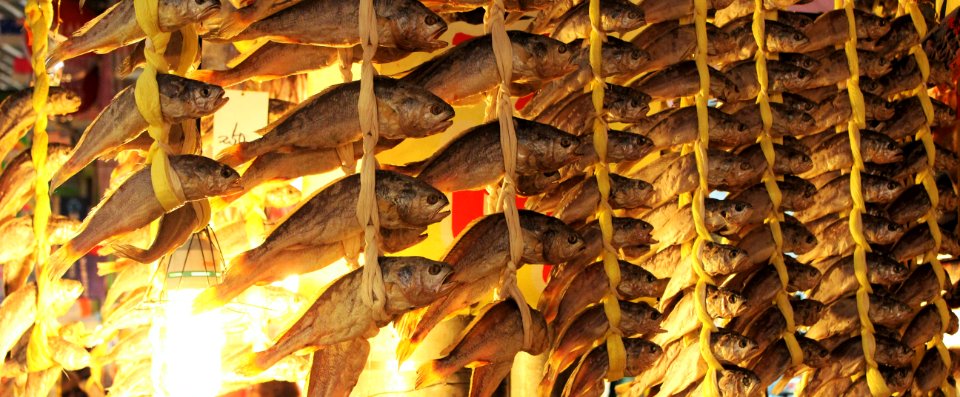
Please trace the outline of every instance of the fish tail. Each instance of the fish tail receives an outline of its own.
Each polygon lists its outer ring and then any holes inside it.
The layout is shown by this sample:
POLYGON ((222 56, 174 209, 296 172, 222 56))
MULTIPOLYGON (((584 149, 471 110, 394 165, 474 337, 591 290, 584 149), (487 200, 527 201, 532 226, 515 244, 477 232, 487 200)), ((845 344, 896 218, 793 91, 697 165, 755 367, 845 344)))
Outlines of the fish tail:
POLYGON ((400 338, 396 351, 396 356, 399 363, 402 363, 408 359, 416 349, 419 341, 414 340, 414 335, 416 332, 422 310, 417 310, 406 313, 398 320, 393 324, 400 338))
POLYGON ((384 170, 390 171, 414 177, 421 173, 427 164, 429 159, 425 160, 409 163, 402 165, 397 165, 381 164, 381 168, 384 170))
POLYGON ((104 276, 110 274, 117 273, 126 269, 132 265, 132 263, 128 261, 113 261, 111 262, 102 262, 98 263, 98 276, 104 276))
POLYGON ((141 263, 148 263, 153 261, 150 257, 151 252, 132 245, 124 244, 116 244, 111 246, 114 254, 115 255, 141 263))
POLYGON ((244 142, 229 147, 221 151, 218 161, 219 161, 229 166, 234 167, 238 166, 250 160, 250 156, 247 152, 248 147, 248 143, 244 142))
POLYGON ((417 373, 417 377, 415 385, 416 390, 427 386, 440 383, 446 379, 450 374, 449 369, 445 368, 441 360, 431 360, 418 368, 417 373))
POLYGON ((245 376, 253 376, 261 373, 272 367, 272 366, 283 358, 296 351, 288 348, 282 349, 279 348, 280 344, 276 344, 265 350, 260 352, 251 352, 245 353, 245 358, 241 359, 242 365, 236 369, 238 373, 245 376))
POLYGON ((222 285, 214 285, 203 290, 194 300, 192 308, 194 314, 198 314, 221 307, 228 303, 239 294, 231 289, 223 288, 222 285))
POLYGON ((75 261, 82 257, 84 253, 80 252, 76 249, 73 240, 61 247, 51 255, 48 262, 40 273, 45 273, 37 276, 47 276, 52 280, 61 278, 75 261))

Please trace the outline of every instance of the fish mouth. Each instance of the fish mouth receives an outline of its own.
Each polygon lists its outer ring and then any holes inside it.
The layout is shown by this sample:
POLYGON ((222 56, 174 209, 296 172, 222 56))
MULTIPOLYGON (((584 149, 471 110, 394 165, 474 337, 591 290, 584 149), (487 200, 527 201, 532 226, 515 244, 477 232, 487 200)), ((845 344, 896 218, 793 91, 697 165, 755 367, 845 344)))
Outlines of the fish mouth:
POLYGON ((454 122, 451 115, 451 117, 441 122, 433 129, 432 133, 437 133, 442 132, 446 130, 454 124, 454 122))
POLYGON ((460 283, 455 281, 450 281, 456 270, 452 270, 444 276, 439 287, 436 292, 439 295, 446 295, 460 285, 460 283))
POLYGON ((430 223, 435 223, 440 221, 444 219, 451 214, 451 210, 447 210, 445 211, 439 211, 431 218, 430 223))
POLYGON ((237 179, 229 186, 225 190, 220 196, 228 196, 233 195, 244 192, 244 187, 241 179, 237 179))

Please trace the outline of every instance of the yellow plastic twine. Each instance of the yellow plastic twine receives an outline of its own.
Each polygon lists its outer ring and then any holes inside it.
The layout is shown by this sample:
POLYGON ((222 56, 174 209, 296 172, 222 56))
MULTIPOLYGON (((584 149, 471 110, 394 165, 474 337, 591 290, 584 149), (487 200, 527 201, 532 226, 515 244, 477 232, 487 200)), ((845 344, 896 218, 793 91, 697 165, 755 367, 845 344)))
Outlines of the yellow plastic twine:
POLYGON ((505 12, 503 0, 493 0, 487 10, 485 17, 485 29, 492 37, 493 50, 500 78, 500 82, 496 100, 496 109, 500 130, 500 140, 505 171, 503 182, 498 195, 499 205, 503 211, 508 227, 510 258, 502 276, 498 295, 511 297, 516 301, 520 309, 524 333, 524 347, 532 346, 531 319, 529 308, 517 284, 516 273, 518 265, 522 259, 523 245, 522 234, 516 202, 516 163, 518 147, 509 90, 512 79, 512 45, 507 34, 503 16, 505 12))
POLYGON ((27 352, 27 361, 29 372, 38 371, 47 369, 54 365, 51 351, 47 342, 48 335, 55 332, 51 323, 53 316, 46 310, 50 286, 53 281, 45 264, 49 255, 49 248, 47 244, 47 224, 51 213, 49 197, 48 176, 45 165, 48 147, 47 124, 47 103, 50 83, 45 64, 48 50, 47 40, 53 16, 52 4, 50 0, 29 0, 25 8, 26 24, 31 33, 32 56, 31 60, 35 77, 32 104, 36 117, 31 154, 36 174, 35 189, 35 208, 33 222, 36 244, 36 256, 35 269, 37 276, 37 317, 27 352))
POLYGON ((589 6, 591 26, 589 59, 593 74, 592 87, 592 100, 595 112, 593 119, 593 144, 598 157, 594 170, 601 198, 597 211, 597 215, 602 235, 602 258, 606 275, 609 281, 609 289, 603 299, 604 311, 609 323, 606 341, 609 363, 607 379, 622 379, 626 363, 626 354, 620 329, 621 313, 616 292, 621 276, 617 254, 611 243, 612 237, 612 209, 608 202, 610 189, 609 172, 609 165, 606 160, 607 152, 607 126, 603 116, 604 83, 601 75, 602 57, 602 45, 605 35, 601 28, 600 0, 591 0, 589 6))
MULTIPOLYGON (((916 177, 915 183, 923 185, 929 197, 931 206, 924 218, 934 240, 934 247, 922 259, 932 265, 941 291, 945 289, 946 280, 943 267, 938 258, 941 246, 942 236, 937 219, 936 214, 939 201, 939 194, 934 177, 934 167, 936 155, 932 134, 930 128, 934 117, 932 104, 927 92, 927 82, 929 75, 929 62, 921 44, 917 44, 911 50, 921 71, 922 81, 916 90, 916 95, 919 99, 925 115, 925 122, 915 138, 923 143, 927 157, 927 165, 916 177)), ((942 341, 943 335, 949 325, 950 313, 942 296, 938 293, 931 303, 935 304, 941 317, 941 332, 934 337, 931 343, 938 351, 947 368, 952 368, 952 362, 949 352, 942 341)), ((925 37, 928 30, 927 26, 916 1, 901 0, 901 4, 904 5, 920 37, 925 37)), ((941 388, 945 393, 950 392, 952 388, 945 381, 941 388)))
POLYGON ((783 256, 783 240, 780 224, 782 216, 779 210, 782 198, 774 172, 775 154, 772 137, 770 131, 773 120, 768 93, 768 76, 766 64, 767 52, 765 30, 765 12, 763 6, 764 0, 756 0, 753 18, 753 34, 758 47, 756 55, 756 68, 760 90, 756 101, 759 105, 763 128, 759 140, 763 154, 767 162, 767 167, 762 179, 772 203, 772 209, 764 221, 769 225, 776 247, 770 258, 770 262, 774 265, 781 283, 781 289, 777 292, 775 301, 785 320, 786 326, 782 334, 784 340, 790 353, 793 365, 800 365, 803 360, 803 354, 795 336, 795 326, 793 312, 786 289, 788 282, 788 275, 783 256))
POLYGON ((371 308, 377 317, 384 318, 385 288, 378 262, 379 216, 376 200, 375 186, 376 180, 376 160, 374 156, 374 150, 379 138, 378 110, 374 90, 374 71, 372 61, 379 43, 373 0, 361 0, 359 7, 359 32, 363 54, 361 73, 361 85, 358 106, 364 153, 362 159, 360 179, 361 183, 360 194, 357 205, 357 215, 359 223, 364 226, 364 255, 363 278, 361 284, 361 297, 364 304, 371 308))
POLYGON ((707 62, 707 33, 706 28, 707 6, 706 0, 694 0, 695 12, 694 19, 697 42, 695 58, 700 81, 700 89, 695 98, 698 120, 698 135, 693 147, 699 178, 699 184, 692 197, 691 207, 697 235, 690 258, 698 278, 695 289, 696 312, 701 324, 699 339, 701 356, 708 367, 703 383, 705 396, 716 397, 720 395, 717 382, 717 372, 723 368, 710 349, 710 335, 718 329, 706 309, 706 289, 708 284, 715 284, 709 275, 704 271, 700 257, 702 244, 713 239, 705 226, 704 198, 709 192, 708 182, 707 149, 709 142, 708 125, 709 127, 707 101, 709 97, 710 77, 707 62))
POLYGON ((865 168, 860 151, 860 128, 865 128, 865 108, 862 94, 859 88, 859 68, 857 54, 857 39, 853 0, 836 0, 836 8, 844 7, 848 23, 848 38, 845 44, 845 51, 847 55, 850 77, 846 85, 850 97, 853 114, 848 123, 848 130, 853 160, 850 176, 850 190, 853 206, 849 216, 849 228, 856 245, 854 252, 855 274, 859 284, 856 297, 861 328, 861 334, 868 386, 873 396, 886 396, 892 394, 879 371, 874 357, 876 346, 874 335, 875 331, 868 315, 870 302, 869 295, 872 291, 868 280, 865 254, 870 251, 870 247, 864 236, 861 214, 865 212, 865 205, 861 187, 861 171, 865 168))

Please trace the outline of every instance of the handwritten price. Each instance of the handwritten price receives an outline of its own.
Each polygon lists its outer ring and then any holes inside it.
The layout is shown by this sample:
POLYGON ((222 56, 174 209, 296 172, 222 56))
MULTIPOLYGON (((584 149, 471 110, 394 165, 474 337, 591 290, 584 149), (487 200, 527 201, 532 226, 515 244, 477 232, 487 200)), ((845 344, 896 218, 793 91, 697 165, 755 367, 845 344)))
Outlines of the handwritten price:
POLYGON ((230 146, 238 144, 247 142, 247 137, 242 133, 237 132, 238 124, 240 123, 234 123, 231 134, 224 136, 220 136, 220 140, 219 143, 223 145, 230 146))

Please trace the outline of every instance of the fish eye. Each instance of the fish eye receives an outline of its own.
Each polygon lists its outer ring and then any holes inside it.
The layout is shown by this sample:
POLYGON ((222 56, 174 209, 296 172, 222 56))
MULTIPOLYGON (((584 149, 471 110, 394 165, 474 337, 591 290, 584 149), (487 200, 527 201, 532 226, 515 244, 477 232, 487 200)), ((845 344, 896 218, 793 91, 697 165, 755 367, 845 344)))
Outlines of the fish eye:
POLYGON ((442 265, 438 264, 432 264, 428 270, 429 274, 432 275, 438 275, 442 270, 442 265))
POLYGON ((227 178, 231 177, 233 173, 231 169, 227 166, 223 166, 222 168, 221 166, 220 173, 221 177, 226 178, 227 178))
POLYGON ((440 19, 438 16, 434 15, 427 15, 425 19, 425 23, 428 25, 433 25, 439 23, 440 19))
POLYGON ((655 311, 651 311, 649 315, 649 318, 655 320, 659 318, 660 317, 660 313, 655 311))
POLYGON ((892 150, 896 149, 899 146, 894 142, 889 142, 887 145, 887 149, 892 150))
POLYGON ((438 203, 440 200, 440 196, 437 194, 430 194, 427 198, 426 200, 428 204, 432 205, 438 203))
POLYGON ((648 347, 648 351, 651 353, 655 353, 656 352, 656 348, 655 345, 649 345, 648 347))
POLYGON ((898 227, 897 225, 890 223, 892 224, 888 224, 887 227, 888 231, 897 231, 898 227))
POLYGON ((438 104, 435 104, 431 106, 430 110, 433 115, 439 115, 444 112, 443 111, 443 106, 442 106, 438 104))
POLYGON ((739 342, 739 347, 742 348, 746 348, 748 344, 747 343, 745 339, 741 339, 739 342))
POLYGON ((803 34, 799 33, 795 33, 793 37, 794 40, 799 41, 803 40, 804 38, 803 34))
POLYGON ((627 15, 628 19, 636 19, 640 18, 640 14, 637 11, 633 10, 631 11, 629 11, 627 15))
POLYGON ((741 123, 738 123, 738 128, 737 126, 738 131, 745 131, 747 128, 747 126, 741 123))
POLYGON ((575 235, 571 235, 567 238, 567 242, 570 244, 575 244, 578 242, 579 238, 579 237, 575 235))
POLYGON ((566 51, 568 50, 566 45, 562 45, 558 47, 558 52, 561 54, 568 52, 566 51))
POLYGON ((892 182, 888 182, 887 187, 890 190, 894 190, 898 188, 898 184, 894 182, 890 181, 892 182))
POLYGON ((197 5, 202 5, 205 1, 206 0, 194 0, 197 5))
POLYGON ((641 59, 642 55, 641 51, 637 50, 633 50, 631 53, 631 58, 635 60, 641 59))
POLYGON ((737 255, 737 252, 733 250, 728 250, 726 253, 726 255, 727 257, 732 259, 733 258, 737 255))
POLYGON ((561 139, 560 143, 561 147, 566 148, 570 147, 572 144, 573 143, 569 140, 570 139, 565 137, 561 139))
POLYGON ((734 207, 737 212, 741 212, 745 210, 746 209, 744 204, 742 203, 736 203, 734 207))
POLYGON ((737 295, 733 294, 730 294, 728 298, 729 303, 733 304, 737 303, 739 299, 737 295))
POLYGON ((206 98, 210 96, 210 89, 207 87, 203 87, 200 92, 201 96, 206 98))
POLYGON ((635 107, 633 108, 639 107, 639 102, 635 99, 631 99, 630 102, 630 107, 635 107))
POLYGON ((816 239, 814 236, 810 235, 808 235, 806 239, 806 242, 810 244, 812 244, 816 243, 816 239))
POLYGON ((752 382, 750 378, 748 377, 744 377, 741 379, 741 383, 746 387, 750 387, 752 382))

